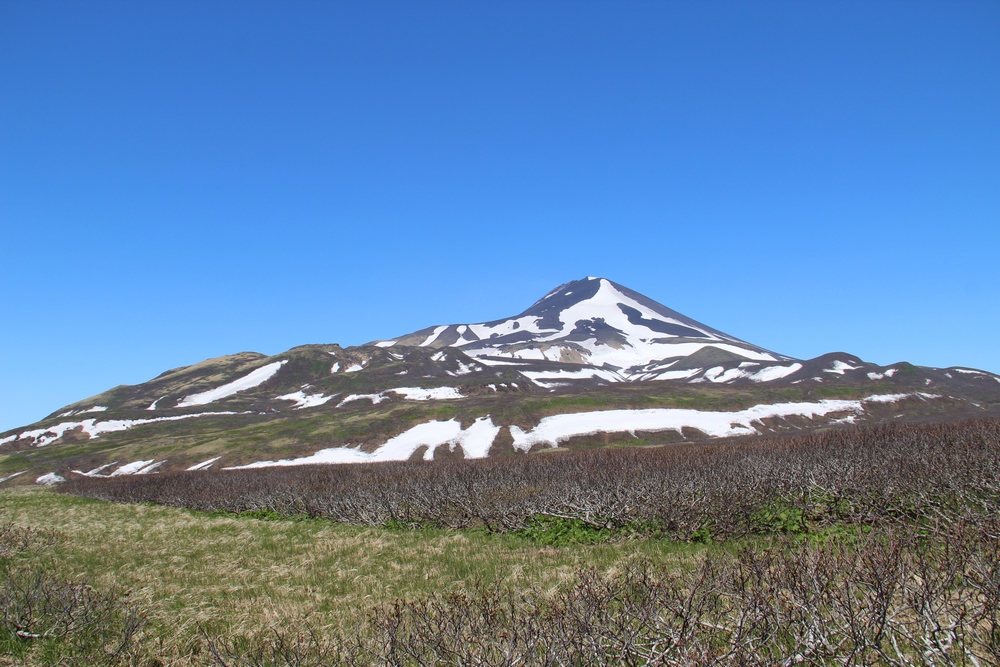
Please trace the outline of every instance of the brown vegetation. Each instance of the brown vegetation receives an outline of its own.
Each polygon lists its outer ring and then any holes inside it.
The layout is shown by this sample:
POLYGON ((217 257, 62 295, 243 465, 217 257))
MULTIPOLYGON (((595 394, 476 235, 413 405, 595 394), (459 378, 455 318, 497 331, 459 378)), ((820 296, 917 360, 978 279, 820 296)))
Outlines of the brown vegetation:
POLYGON ((1000 421, 981 420, 954 424, 877 426, 755 442, 569 452, 540 456, 513 456, 474 461, 415 462, 182 473, 74 481, 63 488, 68 493, 117 502, 151 502, 206 511, 274 513, 322 518, 358 525, 425 525, 507 532, 529 529, 547 521, 568 521, 581 528, 624 534, 645 534, 679 540, 733 539, 758 534, 812 532, 842 525, 889 525, 998 515, 1000 508, 1000 421))
POLYGON ((329 638, 307 630, 277 630, 266 639, 212 639, 208 650, 218 665, 270 666, 275 665, 488 665, 492 666, 641 665, 731 666, 820 665, 981 665, 1000 664, 1000 523, 987 526, 959 526, 923 534, 901 529, 851 540, 834 539, 821 544, 784 539, 769 548, 749 547, 705 559, 700 566, 682 573, 639 563, 609 577, 582 570, 574 584, 549 597, 493 585, 472 595, 460 593, 382 606, 373 612, 369 633, 329 638))

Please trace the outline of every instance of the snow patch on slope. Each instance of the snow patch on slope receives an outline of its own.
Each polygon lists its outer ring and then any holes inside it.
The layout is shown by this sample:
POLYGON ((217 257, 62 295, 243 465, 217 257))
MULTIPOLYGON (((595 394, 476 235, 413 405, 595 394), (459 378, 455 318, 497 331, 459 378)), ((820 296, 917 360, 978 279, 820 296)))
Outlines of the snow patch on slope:
POLYGON ((537 384, 543 385, 554 384, 559 384, 563 381, 569 380, 588 379, 602 379, 614 383, 623 382, 623 378, 615 372, 603 369, 591 368, 587 368, 579 371, 560 370, 542 371, 521 371, 521 374, 527 377, 537 384))
POLYGON ((696 369, 684 370, 666 371, 654 374, 654 376, 648 379, 665 380, 685 379, 690 378, 702 372, 705 369, 699 368, 694 368, 696 369))
POLYGON ((203 470, 208 468, 222 457, 220 455, 219 457, 215 457, 205 461, 192 466, 186 469, 188 471, 194 471, 203 470))
POLYGON ((450 387, 440 387, 427 389, 416 387, 400 387, 387 390, 401 395, 408 400, 440 400, 459 399, 464 397, 456 388, 450 387))
POLYGON ((747 367, 754 364, 743 363, 739 367, 726 370, 720 366, 708 369, 703 376, 693 382, 709 381, 715 383, 722 383, 731 382, 743 378, 759 383, 772 381, 786 377, 802 369, 802 364, 794 363, 788 366, 769 366, 755 372, 750 372, 747 367))
POLYGON ((601 433, 647 431, 651 432, 673 430, 681 435, 683 427, 696 429, 711 437, 726 437, 759 434, 753 424, 765 419, 798 416, 813 418, 839 412, 862 413, 866 402, 894 402, 907 398, 909 394, 874 395, 860 400, 825 400, 817 402, 808 402, 759 405, 741 411, 729 412, 714 412, 685 409, 612 410, 556 415, 543 418, 535 428, 526 431, 516 426, 509 427, 517 450, 528 451, 534 445, 557 446, 559 442, 577 436, 601 433))
POLYGON ((953 368, 953 370, 959 373, 978 376, 985 378, 991 378, 996 379, 1000 382, 1000 378, 991 373, 970 369, 957 368, 953 368))
POLYGON ((119 462, 115 461, 114 462, 102 465, 89 471, 85 472, 78 470, 73 470, 72 472, 88 477, 104 477, 100 473, 104 470, 117 464, 119 462))
POLYGON ((176 407, 180 408, 207 404, 227 397, 262 384, 272 377, 288 360, 283 360, 266 365, 255 370, 243 377, 211 390, 190 395, 179 401, 176 407))
POLYGON ((145 469, 155 463, 155 460, 140 460, 128 464, 122 465, 110 474, 111 477, 128 475, 139 474, 145 469))
POLYGON ((0 483, 3 483, 21 475, 27 472, 26 470, 24 471, 16 472, 12 474, 2 478, 0 478, 0 483))
POLYGON ((35 484, 45 486, 51 486, 66 482, 65 478, 53 472, 46 474, 39 477, 35 480, 35 484))
POLYGON ((403 433, 390 439, 374 452, 369 453, 353 447, 338 447, 321 450, 310 456, 300 458, 258 462, 226 469, 239 469, 320 464, 354 463, 407 460, 420 448, 426 445, 427 449, 423 456, 424 460, 433 460, 434 450, 439 446, 448 445, 452 452, 456 446, 461 446, 466 458, 481 458, 486 457, 499 429, 488 416, 476 420, 468 429, 462 430, 459 420, 432 421, 412 427, 403 433))
POLYGON ((336 406, 341 407, 345 404, 359 400, 370 400, 373 404, 377 404, 387 399, 387 397, 383 394, 380 393, 376 394, 353 394, 346 397, 336 406))
POLYGON ((772 366, 762 369, 756 373, 748 376, 751 381, 758 382, 769 382, 786 377, 802 369, 802 364, 798 363, 794 363, 788 366, 772 366))
POLYGON ((852 366, 840 360, 836 360, 832 362, 832 367, 828 369, 824 369, 823 372, 835 374, 844 375, 846 371, 861 368, 860 366, 852 366))
POLYGON ((419 346, 421 347, 425 347, 432 344, 442 332, 444 332, 448 327, 446 324, 441 326, 437 326, 432 332, 419 346))
POLYGON ((307 395, 301 390, 295 392, 276 397, 277 400, 287 400, 297 402, 293 409, 302 409, 322 405, 339 395, 337 394, 326 396, 322 394, 307 395))
POLYGON ((867 373, 867 377, 872 380, 880 380, 886 377, 891 377, 899 370, 896 368, 891 368, 881 373, 877 372, 871 372, 867 373))
POLYGON ((98 421, 94 419, 89 419, 79 422, 64 422, 53 426, 26 431, 18 434, 18 440, 31 441, 34 447, 42 447, 62 437, 65 432, 80 428, 93 439, 104 433, 123 431, 146 424, 159 422, 183 420, 205 416, 247 414, 229 411, 218 411, 144 419, 133 419, 98 421))

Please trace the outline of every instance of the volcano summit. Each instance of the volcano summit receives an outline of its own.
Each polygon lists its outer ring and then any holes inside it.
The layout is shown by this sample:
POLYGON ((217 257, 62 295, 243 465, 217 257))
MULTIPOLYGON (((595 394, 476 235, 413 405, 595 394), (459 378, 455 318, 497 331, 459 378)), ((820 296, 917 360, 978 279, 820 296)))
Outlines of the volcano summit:
POLYGON ((508 360, 538 360, 600 367, 615 373, 618 380, 657 379, 655 369, 663 370, 679 360, 701 352, 704 359, 781 362, 789 358, 745 342, 686 317, 640 294, 606 279, 589 277, 562 285, 543 297, 520 315, 487 323, 430 327, 394 340, 377 342, 381 347, 397 344, 425 347, 454 347, 486 364, 493 364, 508 360))

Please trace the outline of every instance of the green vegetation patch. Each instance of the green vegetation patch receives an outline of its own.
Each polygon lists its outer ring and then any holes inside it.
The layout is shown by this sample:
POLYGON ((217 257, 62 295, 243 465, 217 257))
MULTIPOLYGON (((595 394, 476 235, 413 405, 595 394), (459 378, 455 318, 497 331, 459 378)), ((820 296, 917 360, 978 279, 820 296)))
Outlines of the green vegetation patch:
POLYGON ((577 544, 593 544, 610 540, 621 532, 607 529, 598 524, 580 519, 547 515, 537 515, 531 519, 526 527, 512 534, 523 537, 539 544, 563 546, 577 544))

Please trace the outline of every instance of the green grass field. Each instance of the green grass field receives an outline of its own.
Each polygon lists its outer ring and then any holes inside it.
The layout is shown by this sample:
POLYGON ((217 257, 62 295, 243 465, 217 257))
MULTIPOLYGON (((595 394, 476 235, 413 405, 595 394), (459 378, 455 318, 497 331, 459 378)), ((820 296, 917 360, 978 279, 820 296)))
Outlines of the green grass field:
POLYGON ((198 653, 203 633, 226 635, 258 635, 272 628, 288 628, 300 624, 322 629, 348 629, 363 621, 371 608, 378 603, 464 589, 497 582, 537 591, 553 590, 570 579, 580 566, 610 573, 637 557, 682 567, 706 551, 704 546, 645 540, 586 545, 544 546, 523 538, 466 531, 357 528, 319 520, 261 520, 211 515, 152 505, 119 505, 58 494, 49 490, 24 488, 0 492, 0 523, 10 522, 56 534, 55 546, 44 555, 61 576, 72 580, 86 579, 98 590, 120 585, 149 617, 141 643, 167 665, 201 664, 198 653))

